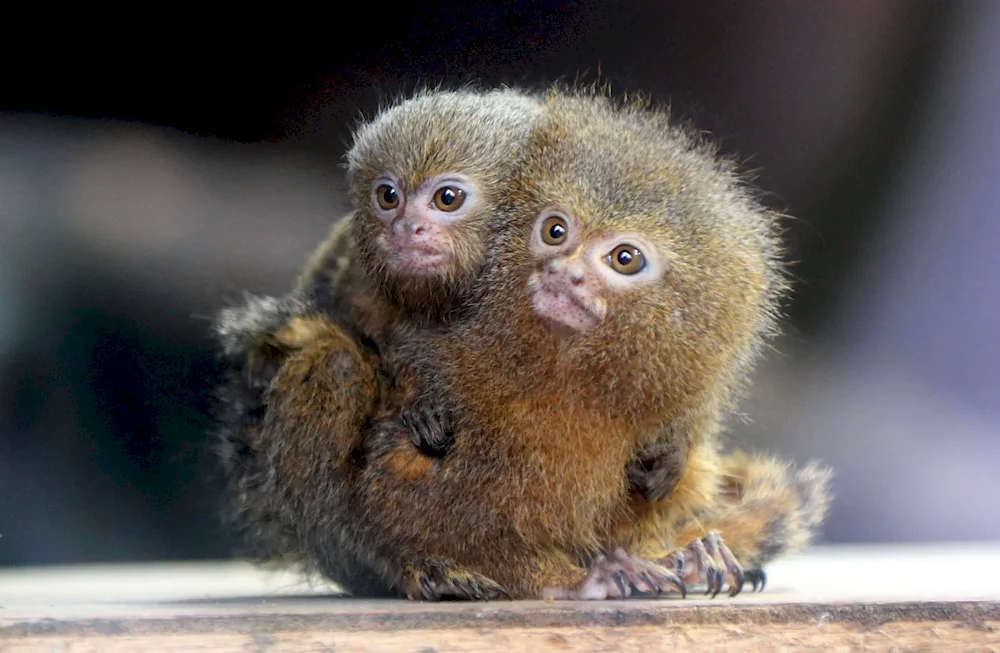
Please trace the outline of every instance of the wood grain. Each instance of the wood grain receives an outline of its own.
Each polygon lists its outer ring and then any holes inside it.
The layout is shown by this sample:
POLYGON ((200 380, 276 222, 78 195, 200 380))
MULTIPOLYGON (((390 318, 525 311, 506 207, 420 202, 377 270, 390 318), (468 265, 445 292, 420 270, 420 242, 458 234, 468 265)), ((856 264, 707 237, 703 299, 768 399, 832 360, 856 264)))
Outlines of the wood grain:
POLYGON ((820 549, 774 565, 767 591, 730 598, 671 597, 597 602, 554 602, 430 603, 355 599, 332 595, 330 586, 303 585, 299 576, 264 571, 233 563, 35 569, 0 571, 0 652, 37 651, 479 651, 514 650, 597 651, 633 650, 652 651, 810 651, 814 650, 937 651, 1000 651, 1000 545, 952 546, 820 549), (972 573, 926 573, 962 569, 972 573))

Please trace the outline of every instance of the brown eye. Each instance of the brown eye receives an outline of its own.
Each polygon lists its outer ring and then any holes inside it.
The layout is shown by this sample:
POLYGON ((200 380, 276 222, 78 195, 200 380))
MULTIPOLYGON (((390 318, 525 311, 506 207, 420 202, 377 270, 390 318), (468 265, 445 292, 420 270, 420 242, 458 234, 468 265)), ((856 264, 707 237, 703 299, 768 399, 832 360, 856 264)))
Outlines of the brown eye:
POLYGON ((645 258, 640 249, 628 244, 622 244, 615 248, 608 256, 607 260, 611 267, 617 272, 624 275, 634 275, 641 271, 645 266, 645 258))
POLYGON ((379 207, 384 210, 393 210, 399 206, 399 199, 397 191, 393 186, 386 184, 381 184, 376 190, 376 197, 379 207))
POLYGON ((439 210, 447 212, 452 212, 461 207, 464 203, 466 196, 465 192, 457 187, 446 186, 437 190, 433 197, 434 204, 439 210))
POLYGON ((568 231, 566 220, 560 216, 553 215, 545 219, 541 227, 541 237, 544 242, 549 245, 556 246, 561 244, 565 241, 568 231))

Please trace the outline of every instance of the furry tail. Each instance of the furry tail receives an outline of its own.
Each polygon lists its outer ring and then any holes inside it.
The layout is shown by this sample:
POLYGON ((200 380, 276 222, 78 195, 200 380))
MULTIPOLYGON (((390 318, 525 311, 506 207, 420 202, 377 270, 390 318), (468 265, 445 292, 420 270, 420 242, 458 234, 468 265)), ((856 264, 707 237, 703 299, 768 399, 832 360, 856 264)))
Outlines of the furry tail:
POLYGON ((267 389, 288 352, 276 337, 293 316, 305 313, 309 307, 305 302, 292 295, 279 298, 246 294, 242 304, 225 308, 217 314, 213 327, 226 369, 225 381, 217 389, 215 443, 219 472, 226 485, 224 522, 238 539, 241 555, 263 561, 278 558, 296 549, 293 530, 281 522, 279 509, 273 503, 269 485, 272 475, 266 455, 263 429, 267 389))
POLYGON ((259 296, 247 293, 242 304, 225 308, 219 312, 213 324, 213 329, 225 356, 232 360, 237 360, 244 356, 255 347, 268 340, 295 315, 302 315, 311 311, 307 302, 294 294, 278 298, 267 296, 259 296))
POLYGON ((721 500, 716 508, 684 523, 678 531, 676 541, 682 545, 701 537, 711 531, 718 531, 739 562, 747 569, 759 568, 779 556, 804 549, 815 539, 829 508, 831 470, 812 462, 794 470, 791 464, 766 456, 750 456, 737 452, 723 458, 723 486, 721 500))

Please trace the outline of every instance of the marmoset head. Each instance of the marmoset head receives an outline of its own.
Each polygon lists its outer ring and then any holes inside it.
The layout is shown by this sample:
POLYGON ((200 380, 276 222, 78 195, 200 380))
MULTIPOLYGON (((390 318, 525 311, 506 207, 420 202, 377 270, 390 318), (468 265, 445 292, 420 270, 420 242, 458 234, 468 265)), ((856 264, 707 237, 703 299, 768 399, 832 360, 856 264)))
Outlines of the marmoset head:
POLYGON ((356 208, 354 230, 361 265, 392 298, 418 308, 446 295, 460 294, 480 272, 485 256, 487 224, 510 181, 510 175, 522 159, 528 139, 542 112, 538 101, 510 90, 490 91, 425 92, 385 110, 357 131, 354 146, 348 154, 348 178, 356 208))
POLYGON ((670 124, 665 115, 642 107, 619 105, 604 97, 551 93, 546 97, 546 120, 535 133, 523 168, 515 176, 511 211, 521 219, 526 253, 527 298, 541 328, 557 340, 560 356, 594 386, 612 393, 633 393, 638 401, 679 402, 714 388, 733 388, 745 376, 762 340, 773 331, 778 299, 785 286, 779 267, 775 216, 756 203, 731 165, 689 133, 670 124))

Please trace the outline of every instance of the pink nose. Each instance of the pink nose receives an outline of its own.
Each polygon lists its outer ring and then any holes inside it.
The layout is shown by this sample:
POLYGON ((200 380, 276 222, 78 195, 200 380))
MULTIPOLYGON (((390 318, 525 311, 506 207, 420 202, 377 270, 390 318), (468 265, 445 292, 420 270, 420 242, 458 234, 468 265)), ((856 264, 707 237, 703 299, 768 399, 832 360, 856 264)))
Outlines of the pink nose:
POLYGON ((421 237, 426 235, 426 230, 423 224, 401 217, 393 221, 392 226, 392 232, 394 237, 404 241, 421 237))
POLYGON ((571 284, 577 286, 583 284, 586 276, 583 266, 576 262, 572 262, 568 263, 564 260, 558 259, 551 259, 546 266, 546 274, 552 277, 562 277, 571 284))

